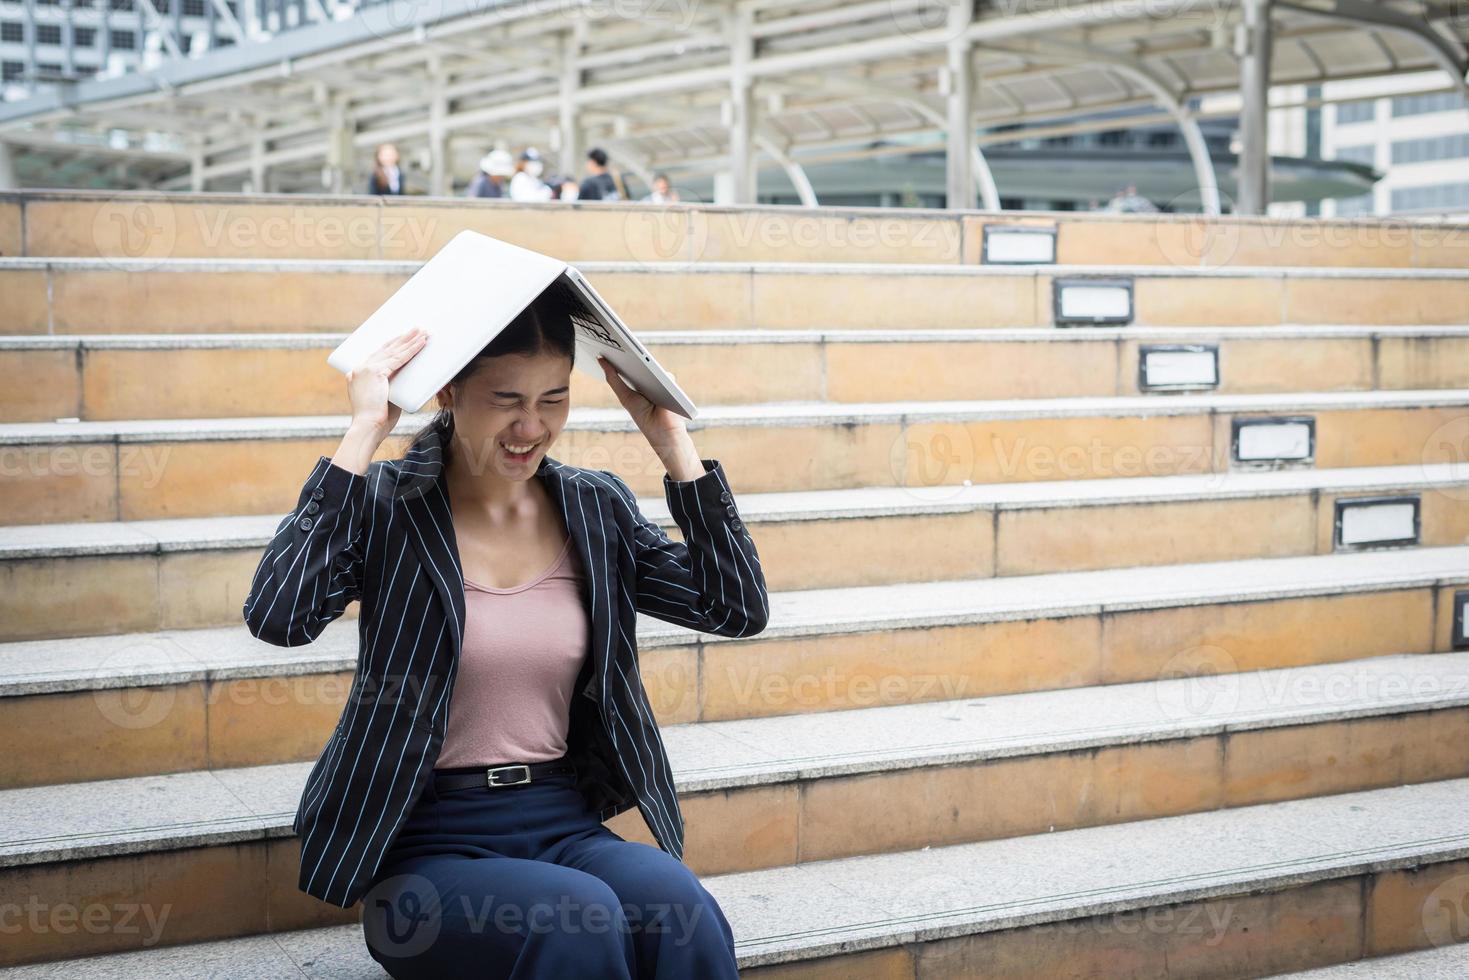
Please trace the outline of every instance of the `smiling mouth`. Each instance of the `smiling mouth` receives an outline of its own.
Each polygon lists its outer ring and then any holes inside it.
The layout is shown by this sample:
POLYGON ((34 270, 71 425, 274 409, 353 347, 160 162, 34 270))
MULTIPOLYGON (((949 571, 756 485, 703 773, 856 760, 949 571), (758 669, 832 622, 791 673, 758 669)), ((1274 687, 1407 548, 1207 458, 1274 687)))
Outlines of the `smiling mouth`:
POLYGON ((528 457, 541 445, 540 441, 530 444, 508 444, 502 441, 500 445, 507 455, 516 459, 522 459, 528 457), (518 451, 514 447, 520 447, 518 451))

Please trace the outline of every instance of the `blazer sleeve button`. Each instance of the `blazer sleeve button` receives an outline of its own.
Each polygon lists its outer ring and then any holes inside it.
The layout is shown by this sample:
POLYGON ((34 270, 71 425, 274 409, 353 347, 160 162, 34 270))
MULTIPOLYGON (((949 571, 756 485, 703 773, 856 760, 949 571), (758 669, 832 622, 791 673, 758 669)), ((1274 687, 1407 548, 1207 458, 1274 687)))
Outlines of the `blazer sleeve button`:
POLYGON ((314 499, 319 500, 324 498, 325 494, 324 488, 317 487, 312 490, 311 495, 314 499))
POLYGON ((307 531, 311 530, 311 529, 314 524, 314 520, 310 517, 303 517, 299 520, 298 525, 302 530, 307 531))
POLYGON ((314 500, 309 502, 306 508, 307 513, 313 514, 320 510, 320 504, 314 500))

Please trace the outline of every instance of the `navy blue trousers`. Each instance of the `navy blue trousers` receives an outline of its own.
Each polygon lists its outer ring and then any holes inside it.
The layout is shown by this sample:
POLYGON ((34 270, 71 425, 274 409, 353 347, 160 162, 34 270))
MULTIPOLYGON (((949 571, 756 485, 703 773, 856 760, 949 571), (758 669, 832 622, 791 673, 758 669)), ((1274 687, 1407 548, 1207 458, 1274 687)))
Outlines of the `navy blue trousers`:
POLYGON ((573 774, 553 774, 516 786, 435 790, 432 779, 385 856, 362 903, 364 937, 371 955, 394 979, 471 977, 519 980, 721 980, 738 977, 732 930, 717 902, 688 867, 658 847, 624 839, 599 821, 575 787, 573 774))

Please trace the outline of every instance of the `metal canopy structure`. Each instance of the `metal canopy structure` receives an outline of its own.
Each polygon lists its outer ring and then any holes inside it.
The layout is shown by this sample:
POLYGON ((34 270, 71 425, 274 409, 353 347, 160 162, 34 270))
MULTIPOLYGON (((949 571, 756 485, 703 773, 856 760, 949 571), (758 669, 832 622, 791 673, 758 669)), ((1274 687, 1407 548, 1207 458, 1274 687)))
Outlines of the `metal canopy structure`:
POLYGON ((714 175, 729 203, 751 203, 761 155, 783 168, 807 204, 816 204, 800 165, 863 143, 937 136, 946 141, 950 207, 999 206, 981 146, 997 132, 1046 122, 1048 134, 1116 126, 1079 117, 1106 110, 1159 107, 1176 119, 1189 146, 1206 211, 1219 209, 1217 182, 1194 117, 1199 98, 1229 92, 1243 95, 1240 209, 1258 212, 1268 201, 1264 116, 1268 87, 1438 69, 1469 93, 1469 19, 1455 0, 752 0, 386 0, 357 7, 341 0, 310 0, 297 6, 301 25, 274 33, 254 0, 231 25, 237 43, 199 56, 166 57, 152 70, 73 84, 0 105, 0 134, 16 171, 54 173, 65 167, 93 167, 121 185, 185 189, 269 189, 272 183, 338 191, 355 189, 354 169, 380 141, 392 141, 429 171, 429 193, 449 194, 452 172, 467 173, 492 140, 550 146, 564 172, 577 173, 584 148, 599 144, 645 180, 656 170, 714 175))

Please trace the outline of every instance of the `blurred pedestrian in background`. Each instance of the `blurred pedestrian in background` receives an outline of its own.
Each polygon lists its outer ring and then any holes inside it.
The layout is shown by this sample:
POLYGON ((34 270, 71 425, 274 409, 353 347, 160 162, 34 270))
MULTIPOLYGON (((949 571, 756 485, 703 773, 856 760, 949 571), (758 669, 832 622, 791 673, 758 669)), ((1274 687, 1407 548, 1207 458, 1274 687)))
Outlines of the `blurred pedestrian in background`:
POLYGON ((587 153, 586 168, 589 175, 581 181, 578 197, 583 200, 621 200, 623 196, 608 168, 608 157, 605 151, 600 148, 593 148, 587 153))
POLYGON ((545 165, 539 152, 535 147, 528 147, 522 153, 516 165, 516 171, 510 181, 510 196, 513 200, 525 202, 546 201, 552 198, 552 189, 540 179, 545 165))
POLYGON ((375 195, 402 195, 404 191, 402 175, 399 165, 399 153, 395 145, 389 142, 380 144, 376 147, 374 155, 374 167, 369 179, 368 193, 375 195))
POLYGON ((467 197, 499 198, 508 196, 508 180, 516 171, 515 162, 506 150, 496 149, 482 157, 479 164, 479 170, 469 185, 467 197))

